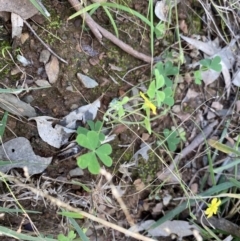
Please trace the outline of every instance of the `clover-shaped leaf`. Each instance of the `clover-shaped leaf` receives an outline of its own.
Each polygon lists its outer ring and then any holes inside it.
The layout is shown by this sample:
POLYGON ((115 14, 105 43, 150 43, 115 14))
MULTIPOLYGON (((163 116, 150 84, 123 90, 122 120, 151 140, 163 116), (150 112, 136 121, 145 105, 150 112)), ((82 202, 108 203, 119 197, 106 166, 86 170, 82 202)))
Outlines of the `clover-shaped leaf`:
POLYGON ((94 152, 91 152, 84 154, 77 158, 77 162, 78 166, 82 169, 84 169, 88 167, 89 172, 91 172, 93 174, 98 174, 100 170, 100 166, 96 156, 94 152))
POLYGON ((221 72, 222 68, 221 62, 221 58, 219 56, 215 56, 212 60, 210 68, 218 72, 221 72))
POLYGON ((167 129, 164 129, 163 133, 165 137, 167 140, 166 139, 168 146, 169 150, 171 151, 175 151, 177 148, 177 146, 180 142, 180 137, 179 139, 178 135, 176 131, 171 131, 167 129))
POLYGON ((77 158, 77 163, 79 167, 83 169, 88 168, 89 172, 93 174, 98 174, 100 170, 100 165, 98 161, 98 157, 106 166, 110 167, 112 164, 112 160, 110 156, 109 155, 111 154, 112 150, 111 146, 109 144, 105 144, 101 145, 101 141, 105 140, 105 135, 101 132, 102 124, 101 122, 97 122, 95 123, 91 121, 88 123, 91 130, 87 130, 84 128, 79 128, 79 130, 80 134, 78 134, 77 139, 77 143, 81 146, 88 149, 90 152, 87 153, 82 155, 77 158))
POLYGON ((105 165, 109 167, 112 165, 112 159, 108 156, 112 153, 112 149, 110 145, 109 144, 105 144, 101 146, 96 150, 96 153, 99 158, 104 164, 105 165))
POLYGON ((151 100, 152 99, 155 97, 156 88, 155 81, 152 81, 149 86, 147 92, 147 94, 151 100))
POLYGON ((77 137, 77 143, 81 146, 91 150, 95 150, 100 144, 99 138, 99 134, 97 132, 93 131, 88 131, 87 135, 79 134, 77 137))
POLYGON ((162 91, 157 91, 156 95, 157 99, 157 103, 158 107, 160 107, 162 102, 164 101, 165 97, 165 93, 162 91))

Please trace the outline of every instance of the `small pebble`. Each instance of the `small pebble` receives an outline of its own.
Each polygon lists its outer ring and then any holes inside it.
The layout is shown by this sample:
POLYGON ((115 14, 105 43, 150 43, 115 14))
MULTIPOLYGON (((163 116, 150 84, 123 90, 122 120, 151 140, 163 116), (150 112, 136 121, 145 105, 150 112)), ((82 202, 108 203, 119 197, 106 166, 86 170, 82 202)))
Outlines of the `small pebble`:
POLYGON ((48 50, 42 50, 40 54, 39 62, 46 64, 49 60, 51 54, 50 53, 48 50))
POLYGON ((175 105, 172 107, 172 111, 175 113, 177 113, 181 112, 181 106, 179 105, 175 105))
POLYGON ((172 196, 168 194, 163 198, 163 205, 166 206, 167 206, 172 198, 172 196))
POLYGON ((26 96, 25 96, 23 100, 27 103, 30 104, 34 99, 32 95, 28 95, 26 96))
POLYGON ((191 190, 193 194, 197 194, 198 192, 198 184, 197 183, 193 183, 190 188, 191 188, 191 190))
POLYGON ((83 84, 86 88, 93 88, 99 85, 98 84, 94 79, 93 79, 88 76, 84 75, 80 73, 77 73, 77 77, 83 84))
POLYGON ((84 174, 83 170, 78 167, 74 169, 72 169, 69 173, 69 174, 71 178, 76 177, 83 176, 84 174))
POLYGON ((72 110, 74 110, 78 108, 79 106, 76 104, 72 104, 70 108, 72 110))

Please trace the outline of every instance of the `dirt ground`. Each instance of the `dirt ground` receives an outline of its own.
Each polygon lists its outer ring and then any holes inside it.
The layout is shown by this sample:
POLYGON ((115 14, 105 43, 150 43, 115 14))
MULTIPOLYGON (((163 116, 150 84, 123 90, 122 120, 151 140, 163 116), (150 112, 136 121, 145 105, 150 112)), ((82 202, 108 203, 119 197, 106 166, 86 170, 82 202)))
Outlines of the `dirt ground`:
MULTIPOLYGON (((44 4, 51 13, 51 22, 46 21, 41 15, 28 21, 40 37, 60 56, 68 62, 68 64, 60 63, 60 71, 57 81, 49 88, 26 92, 18 97, 32 105, 40 116, 51 116, 55 118, 62 118, 77 107, 91 103, 101 96, 101 107, 97 119, 101 119, 111 100, 121 96, 132 88, 132 86, 148 80, 150 75, 151 66, 142 62, 122 51, 109 41, 104 41, 102 46, 94 37, 87 26, 83 26, 80 17, 70 21, 66 19, 75 12, 67 1, 45 0, 44 4), (77 77, 77 73, 84 73, 97 81, 100 85, 93 89, 85 89, 77 77), (129 72, 123 81, 117 76, 122 76, 129 72)), ((80 186, 72 184, 69 172, 77 167, 76 155, 61 159, 58 155, 61 150, 52 147, 40 139, 35 122, 10 116, 7 124, 8 128, 4 135, 4 142, 18 136, 25 137, 30 141, 35 153, 43 157, 53 157, 53 161, 43 173, 35 175, 28 183, 37 186, 63 201, 92 213, 96 212, 98 216, 127 228, 129 227, 125 217, 117 202, 112 196, 110 190, 102 188, 105 181, 101 177, 91 175, 85 170, 83 177, 73 179, 87 186, 93 191, 89 193, 80 186)), ((161 217, 169 210, 178 205, 179 201, 172 201, 158 213, 152 211, 158 202, 158 196, 180 197, 183 191, 177 185, 165 186, 161 189, 156 188, 161 182, 155 179, 156 173, 162 169, 162 163, 153 156, 147 164, 143 161, 138 167, 132 170, 133 175, 129 178, 122 179, 123 173, 119 172, 119 166, 130 161, 133 155, 140 147, 141 142, 134 132, 141 136, 147 131, 132 125, 132 131, 113 127, 113 133, 117 134, 116 139, 111 143, 113 148, 113 167, 109 170, 115 175, 113 184, 126 183, 121 187, 126 189, 123 199, 135 222, 151 219, 156 220, 161 217), (139 193, 136 188, 143 179, 146 185, 151 184, 151 188, 146 187, 145 191, 139 193), (118 145, 129 145, 128 151, 118 145), (155 191, 152 187, 156 187, 155 191)), ((28 59, 32 61, 31 65, 23 68, 27 75, 26 80, 21 73, 10 75, 15 66, 8 55, 0 67, 8 63, 7 69, 1 73, 1 85, 10 88, 15 88, 25 82, 28 87, 35 87, 35 81, 41 79, 46 80, 47 76, 44 68, 44 64, 39 61, 40 54, 44 47, 29 30, 25 25, 22 32, 28 34, 28 38, 23 44, 8 37, 2 43, 2 47, 9 44, 13 47, 10 51, 14 59, 19 50, 28 59)), ((29 213, 29 217, 40 233, 56 237, 60 233, 66 233, 71 228, 71 224, 64 218, 57 214, 58 208, 47 201, 16 186, 11 187, 25 210, 39 211, 38 215, 29 213)), ((117 23, 118 23, 120 37, 137 50, 150 55, 149 33, 139 24, 137 19, 119 15, 117 23)), ((79 220, 80 227, 88 228, 87 235, 90 240, 131 240, 120 233, 114 232, 88 220, 79 220)), ((6 214, 3 220, 0 220, 1 225, 15 229, 21 227, 23 232, 32 232, 33 229, 28 219, 21 214, 6 214)), ((196 179, 192 179, 197 171, 204 166, 204 159, 191 165, 185 160, 180 165, 184 182, 196 184, 203 175, 199 173, 196 179)), ((157 118, 153 125, 154 132, 161 134, 162 130, 180 122, 180 121, 169 116, 157 118)), ((94 19, 103 27, 112 31, 112 27, 108 19, 100 8, 94 15, 94 19)), ((3 184, 1 190, 2 196, 1 205, 8 208, 16 205, 3 184)), ((132 0, 129 6, 141 13, 147 14, 147 1, 132 0)), ((168 164, 170 160, 166 152, 158 147, 154 137, 149 137, 148 142, 156 144, 156 152, 164 158, 168 164)), ((184 122, 183 128, 187 128, 189 137, 194 127, 194 121, 184 122)), ((177 92, 176 100, 182 100, 187 91, 187 87, 182 86, 182 90, 177 92)), ((4 36, 10 35, 11 25, 9 21, 3 24, 4 36)), ((156 42, 156 54, 161 53, 166 47, 164 43, 156 42)), ((12 174, 22 176, 22 170, 18 169, 12 174)), ((182 218, 186 219, 190 213, 182 213, 182 218)), ((190 103, 192 108, 199 103, 190 103)), ((15 240, 8 238, 1 238, 1 240, 15 240)), ((172 240, 168 238, 160 240, 172 240)))

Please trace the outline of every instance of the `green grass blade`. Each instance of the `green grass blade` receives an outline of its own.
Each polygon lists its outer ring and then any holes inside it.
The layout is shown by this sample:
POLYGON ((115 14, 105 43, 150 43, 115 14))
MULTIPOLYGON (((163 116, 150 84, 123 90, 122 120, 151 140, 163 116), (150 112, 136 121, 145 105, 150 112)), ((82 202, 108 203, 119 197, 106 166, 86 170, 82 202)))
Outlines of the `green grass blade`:
POLYGON ((81 228, 78 224, 73 218, 69 218, 69 220, 74 227, 77 232, 82 240, 83 241, 89 241, 88 237, 87 237, 81 228))
POLYGON ((55 239, 44 237, 33 237, 33 236, 20 233, 17 232, 5 227, 1 226, 0 227, 0 232, 1 234, 6 236, 11 237, 18 239, 30 241, 58 241, 55 239))
POLYGON ((48 19, 49 15, 48 17, 46 13, 42 7, 43 6, 40 6, 38 2, 35 0, 30 0, 30 2, 35 6, 33 7, 37 8, 38 12, 39 10, 41 14, 48 19))
POLYGON ((209 145, 214 148, 227 154, 229 154, 233 153, 239 156, 240 156, 240 152, 236 150, 235 149, 228 146, 217 141, 210 139, 209 138, 208 143, 209 145))
POLYGON ((96 3, 92 4, 82 9, 69 17, 68 20, 70 20, 84 13, 89 11, 98 6, 104 6, 112 8, 116 8, 126 12, 135 16, 142 20, 145 23, 149 26, 151 27, 152 25, 150 21, 145 17, 141 14, 136 11, 131 9, 131 8, 121 5, 114 3, 109 3, 105 2, 107 3, 100 3, 102 4, 96 3))
POLYGON ((18 94, 22 92, 23 91, 37 90, 42 89, 49 88, 52 86, 48 85, 50 86, 38 87, 31 87, 27 89, 22 88, 18 89, 14 89, 10 88, 6 89, 0 88, 0 93, 7 93, 18 94))
POLYGON ((65 216, 69 218, 74 218, 83 219, 83 216, 82 215, 78 213, 72 212, 62 211, 64 212, 59 212, 57 213, 63 216, 65 216))
POLYGON ((17 209, 8 208, 2 207, 0 207, 0 212, 9 213, 37 213, 41 214, 41 212, 30 210, 26 210, 22 211, 22 210, 17 208, 17 209))
POLYGON ((67 19, 70 20, 82 14, 92 10, 93 9, 97 10, 96 9, 101 5, 98 3, 95 3, 91 4, 77 12, 72 15, 67 19))
POLYGON ((235 160, 227 164, 220 167, 216 168, 212 171, 214 171, 214 173, 220 173, 227 169, 231 168, 239 164, 240 163, 240 159, 235 159, 235 160))
POLYGON ((0 136, 2 139, 5 131, 5 130, 7 122, 8 114, 8 112, 5 112, 3 117, 0 123, 0 136))
POLYGON ((108 17, 109 18, 112 25, 114 29, 116 36, 119 37, 118 30, 115 22, 111 14, 106 6, 103 6, 103 8, 105 11, 108 17))

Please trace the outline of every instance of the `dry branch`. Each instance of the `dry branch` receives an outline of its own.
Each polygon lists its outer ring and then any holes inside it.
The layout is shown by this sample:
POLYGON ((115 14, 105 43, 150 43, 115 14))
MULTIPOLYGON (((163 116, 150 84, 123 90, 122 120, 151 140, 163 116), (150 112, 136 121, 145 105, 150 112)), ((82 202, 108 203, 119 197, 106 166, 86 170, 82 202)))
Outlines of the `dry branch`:
MULTIPOLYGON (((114 35, 102 27, 94 21, 88 13, 85 13, 81 15, 81 16, 93 33, 100 43, 102 43, 102 36, 114 43, 116 45, 124 51, 133 56, 143 61, 148 63, 152 63, 154 61, 152 57, 146 55, 135 50, 130 46, 119 39, 114 35)), ((73 6, 76 11, 80 11, 82 9, 82 5, 80 4, 78 0, 68 0, 71 5, 73 6)))

